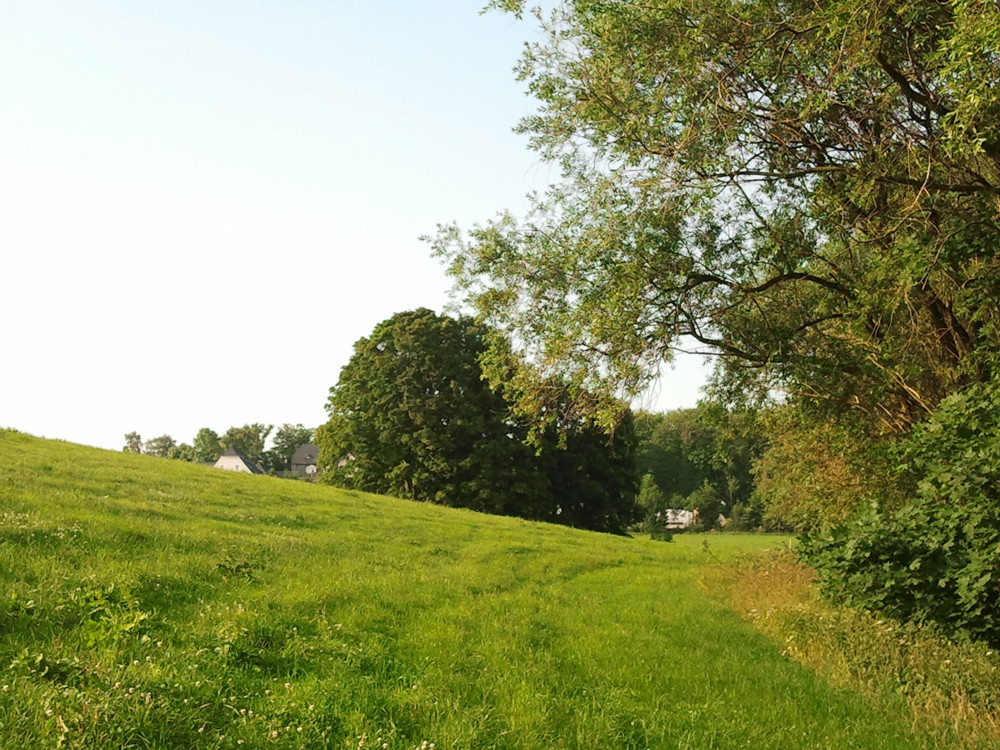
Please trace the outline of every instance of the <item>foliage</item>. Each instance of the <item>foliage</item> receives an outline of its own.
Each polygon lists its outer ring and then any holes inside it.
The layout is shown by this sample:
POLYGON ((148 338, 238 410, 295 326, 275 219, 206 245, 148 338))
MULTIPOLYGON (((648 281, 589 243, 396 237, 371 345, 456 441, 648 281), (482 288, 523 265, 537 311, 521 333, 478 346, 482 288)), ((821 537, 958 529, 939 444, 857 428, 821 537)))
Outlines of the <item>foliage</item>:
POLYGON ((680 494, 686 496, 701 484, 711 470, 709 463, 712 451, 711 446, 714 435, 698 418, 699 412, 694 409, 683 409, 662 414, 650 413, 641 413, 635 418, 640 437, 640 448, 637 458, 641 472, 652 475, 658 488, 666 495, 680 494))
POLYGON ((883 612, 894 618, 937 627, 950 636, 971 636, 1000 647, 1000 508, 971 505, 946 506, 921 498, 888 515, 873 509, 849 524, 806 534, 802 541, 802 557, 818 571, 825 592, 835 600, 870 611, 883 612))
POLYGON ((221 437, 213 430, 206 427, 199 430, 192 444, 177 444, 168 434, 148 441, 144 445, 138 433, 133 432, 126 435, 126 445, 123 451, 147 454, 200 463, 214 463, 229 446, 240 451, 254 463, 260 463, 266 470, 283 471, 289 469, 292 455, 297 448, 312 441, 314 432, 300 425, 283 424, 275 434, 271 451, 264 448, 267 439, 273 429, 272 425, 255 423, 231 428, 221 437))
POLYGON ((495 513, 547 520, 601 530, 622 531, 632 517, 635 476, 630 427, 626 423, 613 441, 588 422, 569 418, 536 436, 534 451, 525 444, 527 430, 510 418, 508 403, 483 380, 478 359, 485 349, 485 331, 468 319, 454 319, 424 309, 398 314, 377 325, 370 338, 359 340, 328 401, 329 422, 316 432, 324 481, 342 486, 495 513))
POLYGON ((760 530, 775 530, 765 527, 762 510, 757 503, 751 502, 746 504, 737 502, 730 511, 725 528, 729 531, 742 532, 760 530))
MULTIPOLYGON (((948 394, 968 383, 990 380, 1000 349, 997 198, 1000 188, 1000 10, 995 3, 869 0, 665 1, 651 4, 572 0, 539 17, 546 37, 525 52, 519 71, 541 108, 521 124, 543 158, 560 163, 566 180, 535 200, 523 221, 507 214, 466 234, 453 227, 441 227, 433 249, 449 263, 459 291, 485 321, 515 338, 542 384, 554 375, 608 398, 636 393, 677 349, 698 348, 720 356, 718 391, 727 398, 765 398, 777 388, 830 414, 852 409, 887 432, 904 433, 948 394)), ((518 405, 545 418, 544 389, 518 405)), ((590 404, 609 422, 618 412, 612 399, 590 404)), ((493 6, 520 13, 523 2, 499 0, 493 6)))
POLYGON ((125 434, 125 445, 122 452, 141 453, 142 451, 142 440, 140 434, 135 431, 125 434))
MULTIPOLYGON (((954 393, 997 379, 1000 369, 1000 56, 1000 4, 967 0, 717 0, 644 3, 569 0, 537 15, 545 37, 525 51, 519 71, 541 108, 520 125, 542 157, 560 164, 565 180, 534 200, 523 220, 506 213, 468 233, 442 226, 432 246, 449 264, 458 292, 483 320, 518 342, 521 361, 537 367, 539 383, 556 376, 601 398, 585 403, 606 425, 617 417, 611 398, 636 393, 677 350, 696 349, 718 356, 713 390, 726 404, 787 403, 806 421, 778 437, 762 468, 772 518, 803 525, 848 518, 873 502, 878 507, 838 537, 815 535, 810 548, 825 559, 831 586, 849 585, 860 602, 946 623, 947 629, 988 633, 985 599, 993 576, 991 475, 974 464, 992 465, 993 450, 959 428, 925 457, 897 471, 891 462, 897 445, 954 393), (900 500, 914 481, 922 482, 919 496, 903 504, 900 500), (946 546, 932 555, 929 539, 946 546)), ((517 407, 547 419, 544 389, 517 407)), ((526 4, 520 0, 496 0, 492 6, 520 15, 526 4)), ((959 418, 974 432, 976 416, 968 408, 959 418)))
POLYGON ((168 457, 171 450, 175 447, 176 443, 172 437, 168 435, 164 435, 150 439, 145 442, 143 452, 149 455, 161 457, 168 457))
POLYGON ((638 476, 634 457, 636 446, 632 417, 627 414, 611 438, 590 421, 550 429, 540 442, 534 458, 535 470, 539 472, 548 491, 542 495, 551 510, 538 518, 577 527, 623 534, 627 527, 640 516, 634 500, 638 476))
POLYGON ((168 452, 168 458, 190 462, 194 462, 196 458, 194 447, 186 443, 183 443, 172 446, 168 452))
POLYGON ((972 505, 1000 507, 1000 380, 989 383, 975 385, 946 399, 931 418, 917 426, 905 445, 903 470, 919 479, 918 490, 920 496, 936 503, 965 506, 972 505))
MULTIPOLYGON (((782 655, 697 584, 708 560, 697 541, 681 538, 665 545, 317 486, 109 452, 0 432, 0 700, 0 744, 4 750, 130 748, 371 748, 415 750, 425 741, 441 748, 720 748, 888 750, 954 746, 914 735, 909 717, 827 684, 782 655)), ((724 535, 712 541, 713 553, 722 558, 783 543, 772 537, 724 535)))
POLYGON ((664 494, 659 488, 652 474, 648 473, 642 476, 639 492, 637 497, 637 501, 640 507, 647 513, 660 511, 666 508, 667 499, 664 494))
POLYGON ((194 439, 193 446, 196 461, 200 463, 215 463, 225 450, 222 445, 220 436, 212 429, 205 427, 199 430, 194 439))
POLYGON ((707 481, 714 487, 724 505, 725 515, 737 504, 748 504, 754 488, 752 465, 764 448, 765 441, 757 419, 748 412, 727 409, 720 404, 704 402, 694 409, 682 409, 663 414, 641 413, 636 419, 639 442, 638 464, 641 472, 652 474, 658 487, 667 495, 689 496, 707 481))
POLYGON ((674 529, 667 528, 666 524, 661 521, 657 516, 652 519, 649 519, 648 524, 650 538, 656 541, 664 541, 668 542, 673 541, 674 535, 674 529))
POLYGON ((302 424, 293 424, 284 423, 277 430, 273 438, 273 443, 270 453, 270 462, 276 470, 287 471, 291 469, 291 460, 296 450, 303 445, 312 443, 314 438, 314 429, 305 428, 302 424))
POLYGON ((666 528, 665 513, 669 506, 666 496, 659 488, 652 474, 648 473, 642 476, 637 502, 643 513, 642 529, 650 534, 651 538, 667 541, 672 540, 672 531, 666 528))
POLYGON ((766 411, 728 408, 719 401, 704 401, 699 404, 698 409, 701 421, 713 432, 709 464, 713 470, 709 477, 724 505, 724 512, 727 516, 738 503, 747 507, 754 506, 752 498, 756 485, 753 467, 767 448, 768 440, 763 421, 766 411))
POLYGON ((502 399, 481 380, 477 359, 483 348, 481 333, 468 320, 457 321, 423 309, 395 315, 377 326, 370 337, 356 342, 353 355, 331 392, 327 408, 332 420, 318 436, 324 479, 336 484, 417 500, 456 505, 500 513, 515 497, 528 489, 510 485, 518 475, 518 464, 528 460, 530 454, 515 437, 507 437, 513 428, 504 421, 507 409, 502 399))
POLYGON ((928 421, 918 426, 906 444, 906 469, 919 478, 915 497, 898 509, 885 510, 875 506, 851 522, 804 537, 802 551, 805 559, 817 569, 824 588, 836 599, 906 620, 935 625, 949 634, 976 637, 1000 647, 1000 463, 1000 385, 977 386, 948 398, 928 421))
POLYGON ((714 487, 707 480, 687 498, 687 505, 697 512, 697 523, 704 530, 711 530, 719 527, 719 518, 724 508, 722 501, 714 487))
POLYGON ((244 424, 240 427, 230 427, 220 439, 224 450, 229 448, 233 448, 241 452, 253 463, 263 462, 265 468, 271 468, 265 461, 266 455, 265 446, 267 438, 273 429, 273 425, 265 425, 260 423, 244 424))
POLYGON ((843 522, 874 501, 887 508, 900 505, 908 488, 894 467, 899 463, 897 441, 872 433, 865 423, 842 416, 839 420, 823 419, 814 413, 786 406, 770 410, 766 419, 767 448, 754 467, 755 480, 754 503, 763 509, 765 523, 787 529, 807 530, 843 522))

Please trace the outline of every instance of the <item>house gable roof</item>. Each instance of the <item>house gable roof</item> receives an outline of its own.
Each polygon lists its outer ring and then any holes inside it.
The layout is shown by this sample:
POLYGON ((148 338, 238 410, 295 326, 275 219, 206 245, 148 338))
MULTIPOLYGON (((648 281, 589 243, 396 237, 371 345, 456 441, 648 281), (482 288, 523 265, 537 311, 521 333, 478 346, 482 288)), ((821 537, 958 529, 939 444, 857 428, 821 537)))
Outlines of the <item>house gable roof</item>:
POLYGON ((245 454, 231 446, 221 455, 225 456, 236 457, 244 463, 250 473, 257 474, 262 474, 264 473, 261 467, 250 460, 245 454))
POLYGON ((318 447, 314 444, 305 444, 298 447, 291 458, 291 465, 313 465, 318 463, 318 447))

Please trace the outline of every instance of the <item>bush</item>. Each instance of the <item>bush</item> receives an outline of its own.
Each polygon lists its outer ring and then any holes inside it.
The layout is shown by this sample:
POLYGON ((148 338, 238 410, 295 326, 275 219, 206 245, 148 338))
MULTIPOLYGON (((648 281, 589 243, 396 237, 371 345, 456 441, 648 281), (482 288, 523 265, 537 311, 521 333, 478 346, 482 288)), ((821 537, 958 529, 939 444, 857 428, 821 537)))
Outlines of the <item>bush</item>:
POLYGON ((637 502, 647 515, 652 514, 667 508, 667 501, 664 494, 657 485, 655 480, 652 474, 646 473, 642 478, 637 498, 637 502))
POLYGON ((672 540, 672 532, 665 527, 665 511, 668 506, 666 497, 656 484, 653 474, 647 473, 642 478, 637 501, 643 513, 642 530, 650 533, 651 538, 668 541, 672 540))
POLYGON ((658 541, 672 542, 675 530, 666 528, 666 526, 661 523, 657 523, 655 520, 648 524, 651 539, 658 541))
POLYGON ((837 600, 918 623, 935 625, 951 636, 975 637, 1000 647, 1000 387, 982 384, 945 400, 934 415, 918 427, 907 441, 903 469, 917 478, 915 497, 897 510, 886 513, 874 505, 854 521, 804 536, 801 551, 804 559, 816 568, 824 589, 837 600))
POLYGON ((1000 511, 979 505, 946 506, 919 500, 887 516, 874 509, 853 523, 802 537, 801 556, 818 571, 824 591, 840 602, 922 624, 933 624, 951 636, 970 636, 1000 647, 1000 511))

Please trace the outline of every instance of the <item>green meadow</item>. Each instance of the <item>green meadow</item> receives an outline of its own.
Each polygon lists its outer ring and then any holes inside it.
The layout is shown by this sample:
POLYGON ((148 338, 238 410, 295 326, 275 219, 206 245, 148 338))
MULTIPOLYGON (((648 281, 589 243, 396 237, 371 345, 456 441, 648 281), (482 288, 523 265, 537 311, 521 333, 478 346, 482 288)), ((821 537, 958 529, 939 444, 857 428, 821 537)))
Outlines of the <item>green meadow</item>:
POLYGON ((787 538, 743 535, 679 536, 671 543, 611 536, 263 477, 239 475, 175 461, 103 451, 0 430, 0 748, 457 748, 692 748, 914 748, 943 746, 914 733, 906 712, 827 683, 789 658, 702 582, 704 570, 736 555, 786 545, 787 538))

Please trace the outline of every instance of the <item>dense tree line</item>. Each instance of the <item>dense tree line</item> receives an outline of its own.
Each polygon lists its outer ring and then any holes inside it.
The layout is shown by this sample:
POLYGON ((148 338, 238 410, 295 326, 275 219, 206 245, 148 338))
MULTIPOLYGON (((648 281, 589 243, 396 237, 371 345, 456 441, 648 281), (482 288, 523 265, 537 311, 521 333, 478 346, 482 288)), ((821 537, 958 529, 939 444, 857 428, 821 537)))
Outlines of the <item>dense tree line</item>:
POLYGON ((493 388, 483 379, 480 362, 490 332, 466 318, 455 319, 424 309, 397 314, 376 326, 371 335, 356 342, 353 355, 332 389, 327 407, 331 420, 317 431, 323 480, 336 485, 413 499, 612 532, 622 532, 635 515, 634 429, 627 419, 611 438, 590 421, 562 408, 545 430, 535 433, 529 446, 527 426, 514 419, 502 388, 493 388))
POLYGON ((164 435, 144 441, 136 431, 125 435, 124 451, 200 463, 213 463, 230 448, 237 450, 266 472, 285 472, 291 470, 291 458, 297 448, 313 441, 314 431, 299 424, 284 424, 274 431, 274 426, 258 423, 230 427, 221 437, 216 431, 206 427, 199 430, 191 444, 178 443, 169 435, 164 435), (270 449, 266 447, 268 438, 274 432, 270 449))
POLYGON ((640 503, 648 510, 655 511, 667 508, 698 510, 702 527, 713 528, 719 515, 726 517, 728 528, 747 530, 761 528, 765 523, 755 488, 754 471, 767 444, 761 427, 754 414, 727 410, 716 404, 702 403, 697 408, 677 410, 663 414, 641 413, 635 418, 638 446, 637 463, 646 487, 647 499, 640 503))
MULTIPOLYGON (((832 592, 859 603, 999 640, 994 604, 1000 579, 999 527, 988 466, 999 405, 1000 328, 1000 5, 971 0, 779 0, 661 0, 646 3, 570 0, 539 16, 545 38, 525 52, 519 71, 540 107, 520 125, 542 157, 560 165, 565 179, 535 201, 523 220, 507 214, 468 233, 444 226, 433 242, 478 317, 517 343, 523 358, 517 409, 546 423, 561 394, 547 386, 556 378, 587 398, 578 405, 607 427, 622 413, 621 397, 637 393, 676 351, 695 348, 717 357, 714 394, 726 404, 762 408, 770 440, 758 467, 757 496, 772 519, 815 529, 804 548, 832 592), (944 546, 936 554, 925 541, 934 538, 944 546)), ((502 377, 505 359, 485 356, 491 379, 502 377)), ((493 6, 521 15, 522 0, 497 0, 493 6)))

